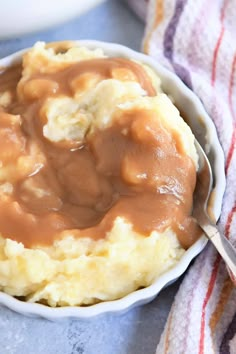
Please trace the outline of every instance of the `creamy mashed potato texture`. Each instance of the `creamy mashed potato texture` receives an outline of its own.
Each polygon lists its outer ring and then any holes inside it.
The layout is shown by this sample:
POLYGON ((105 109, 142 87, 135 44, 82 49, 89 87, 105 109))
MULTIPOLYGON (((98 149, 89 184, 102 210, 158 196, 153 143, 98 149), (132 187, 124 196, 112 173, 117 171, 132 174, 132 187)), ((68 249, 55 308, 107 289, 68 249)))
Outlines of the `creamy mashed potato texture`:
MULTIPOLYGON (((125 62, 123 58, 109 59, 101 49, 92 50, 69 43, 49 46, 39 42, 24 55, 22 65, 12 73, 4 72, 0 77, 0 140, 4 141, 0 148, 0 289, 10 295, 21 297, 30 302, 40 302, 53 306, 89 305, 102 301, 118 299, 141 287, 145 287, 153 283, 155 279, 176 264, 190 245, 196 240, 197 236, 189 235, 190 241, 185 244, 181 232, 187 224, 180 215, 181 225, 168 221, 153 222, 145 202, 147 198, 142 191, 144 187, 154 204, 154 191, 161 198, 166 195, 171 204, 173 194, 177 201, 170 213, 178 213, 178 208, 183 202, 183 189, 187 190, 190 200, 184 210, 188 215, 191 206, 198 160, 194 144, 194 136, 167 95, 162 92, 160 80, 151 68, 132 60, 125 62), (163 157, 162 146, 169 143, 173 145, 174 156, 183 157, 193 176, 189 188, 184 164, 178 163, 174 168, 175 173, 186 179, 184 187, 166 173, 164 177, 157 174, 159 169, 153 170, 152 160, 157 167, 163 157), (113 161, 121 161, 118 167, 104 167, 103 156, 98 152, 111 149, 108 132, 125 146, 118 158, 114 147, 113 161), (148 157, 150 151, 155 155, 142 165, 139 159, 138 142, 142 142, 148 157), (147 225, 136 226, 140 216, 133 217, 132 208, 147 214, 144 221, 147 225), (128 211, 118 199, 121 194, 127 199, 131 206, 128 211), (132 202, 136 195, 141 195, 141 202, 132 202), (160 133, 154 126, 160 126, 166 137, 160 133), (135 142, 130 147, 129 134, 135 142), (79 157, 72 161, 69 153, 79 157), (80 222, 78 214, 83 216, 84 224, 80 222), (119 127, 119 140, 114 127, 119 127), (4 74, 10 83, 5 86, 4 74), (140 117, 137 125, 133 115, 140 117), (89 162, 83 157, 89 153, 89 162), (96 162, 95 167, 91 165, 91 160, 96 162), (88 140, 89 148, 84 145, 88 140), (118 174, 122 175, 117 183, 118 174), (126 153, 131 148, 133 153, 126 153), (126 120, 131 122, 127 127, 126 120)), ((185 233, 194 233, 195 229, 186 227, 185 233)), ((169 166, 174 163, 171 156, 169 166)))

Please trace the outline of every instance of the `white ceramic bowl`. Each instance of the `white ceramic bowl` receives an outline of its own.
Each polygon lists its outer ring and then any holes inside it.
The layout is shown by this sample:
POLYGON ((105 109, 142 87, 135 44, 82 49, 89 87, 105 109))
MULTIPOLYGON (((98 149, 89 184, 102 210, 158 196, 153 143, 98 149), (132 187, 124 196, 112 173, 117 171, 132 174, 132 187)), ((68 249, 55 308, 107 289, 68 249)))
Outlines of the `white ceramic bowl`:
MULTIPOLYGON (((84 45, 89 48, 102 48, 107 55, 112 56, 118 56, 136 59, 152 67, 161 79, 163 91, 172 96, 177 106, 184 114, 193 132, 203 147, 209 157, 212 166, 214 177, 214 186, 215 190, 211 208, 216 220, 218 219, 220 214, 223 195, 225 188, 224 161, 223 152, 219 143, 215 127, 212 121, 204 109, 200 101, 193 92, 188 89, 177 76, 166 69, 157 63, 152 58, 134 51, 126 47, 116 44, 85 40, 87 41, 75 41, 76 44, 84 45)), ((0 292, 0 303, 17 312, 30 316, 40 316, 52 320, 56 320, 64 318, 69 318, 88 319, 101 314, 110 313, 115 314, 124 312, 133 307, 139 305, 149 302, 165 287, 182 275, 193 258, 201 252, 207 243, 207 239, 203 236, 191 247, 186 252, 179 262, 171 269, 161 276, 151 285, 143 289, 138 290, 118 300, 104 302, 86 307, 71 307, 51 308, 41 304, 22 302, 4 293, 0 292)), ((8 66, 20 61, 24 50, 0 60, 0 67, 8 66)))
POLYGON ((91 8, 106 0, 42 0, 38 1, 26 0, 9 0, 5 1, 1 1, 0 22, 0 39, 15 37, 19 38, 21 35, 41 30, 44 30, 67 21, 80 15, 91 8))

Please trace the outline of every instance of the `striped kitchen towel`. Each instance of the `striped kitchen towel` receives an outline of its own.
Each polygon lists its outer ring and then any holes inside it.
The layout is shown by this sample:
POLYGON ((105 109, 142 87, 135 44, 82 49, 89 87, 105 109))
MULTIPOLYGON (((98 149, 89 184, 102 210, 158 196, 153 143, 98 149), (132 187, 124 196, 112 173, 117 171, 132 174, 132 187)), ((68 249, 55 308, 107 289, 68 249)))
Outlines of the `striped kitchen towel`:
MULTIPOLYGON (((225 171, 227 179, 227 185, 219 224, 232 243, 236 246, 236 108, 236 0, 152 0, 148 1, 140 0, 129 1, 139 15, 144 18, 147 4, 146 31, 143 43, 143 51, 152 56, 160 63, 176 73, 199 97, 215 123, 225 156, 225 171)), ((157 348, 157 354, 210 354, 214 353, 231 354, 236 354, 236 291, 227 273, 224 263, 212 246, 209 244, 197 259, 182 282, 172 307, 163 333, 157 348)))

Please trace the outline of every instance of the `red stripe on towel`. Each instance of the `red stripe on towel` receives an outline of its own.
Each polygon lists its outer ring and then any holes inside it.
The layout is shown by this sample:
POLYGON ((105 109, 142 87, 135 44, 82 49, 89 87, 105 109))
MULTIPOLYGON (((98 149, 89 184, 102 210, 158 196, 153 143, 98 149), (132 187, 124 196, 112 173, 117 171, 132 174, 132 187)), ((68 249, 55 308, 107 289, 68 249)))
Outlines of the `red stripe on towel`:
POLYGON ((205 328, 205 313, 206 307, 211 296, 215 283, 218 270, 220 263, 221 258, 219 254, 218 253, 214 263, 212 272, 208 288, 203 304, 202 311, 201 322, 200 335, 199 350, 199 354, 204 354, 204 348, 205 328))
POLYGON ((231 74, 230 75, 229 94, 228 96, 229 106, 233 119, 233 130, 230 147, 229 150, 226 161, 226 165, 225 169, 227 175, 229 167, 232 159, 235 148, 236 138, 236 118, 233 105, 233 93, 234 79, 234 75, 236 68, 236 53, 235 53, 232 64, 231 74))
POLYGON ((235 204, 229 214, 227 220, 225 230, 225 235, 228 239, 229 238, 230 228, 233 218, 234 214, 236 211, 236 204, 235 204))
POLYGON ((224 20, 225 10, 228 2, 229 1, 225 0, 222 7, 221 12, 220 20, 221 24, 221 29, 220 34, 217 41, 214 51, 213 57, 212 72, 211 82, 212 86, 214 86, 216 75, 216 66, 219 49, 223 38, 224 32, 225 31, 223 22, 224 20))

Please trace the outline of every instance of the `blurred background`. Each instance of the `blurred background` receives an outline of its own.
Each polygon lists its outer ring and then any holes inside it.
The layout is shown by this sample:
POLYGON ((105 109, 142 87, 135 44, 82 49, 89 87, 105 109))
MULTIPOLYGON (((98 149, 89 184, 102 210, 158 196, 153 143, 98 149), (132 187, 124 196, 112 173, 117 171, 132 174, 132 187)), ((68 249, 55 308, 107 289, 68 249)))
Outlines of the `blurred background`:
POLYGON ((39 40, 45 41, 49 41, 77 39, 94 39, 124 44, 139 51, 144 31, 144 21, 139 18, 145 19, 145 10, 147 6, 147 0, 88 0, 84 1, 74 0, 41 0, 37 2, 29 0, 9 0, 1 3, 0 20, 0 56, 3 57, 17 50, 28 47, 39 40), (134 12, 127 5, 127 4, 133 8, 134 12))

